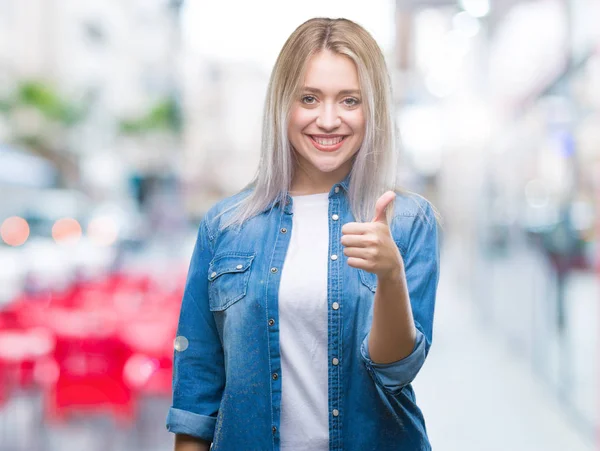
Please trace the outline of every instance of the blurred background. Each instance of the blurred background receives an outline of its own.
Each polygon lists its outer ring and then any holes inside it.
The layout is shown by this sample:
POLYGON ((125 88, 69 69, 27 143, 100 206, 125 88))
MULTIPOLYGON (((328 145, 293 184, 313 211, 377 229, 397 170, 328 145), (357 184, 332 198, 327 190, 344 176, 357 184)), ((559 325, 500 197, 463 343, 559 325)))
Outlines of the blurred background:
POLYGON ((314 16, 348 17, 370 30, 384 51, 393 81, 397 119, 402 139, 400 184, 429 198, 443 215, 442 265, 432 351, 414 386, 435 450, 593 450, 599 443, 598 338, 600 334, 599 288, 600 110, 600 1, 590 0, 391 0, 207 2, 172 0, 0 0, 0 451, 171 450, 174 437, 163 426, 170 403, 173 342, 183 287, 199 220, 216 201, 239 190, 250 180, 258 163, 262 107, 270 70, 284 41, 299 24, 314 16))

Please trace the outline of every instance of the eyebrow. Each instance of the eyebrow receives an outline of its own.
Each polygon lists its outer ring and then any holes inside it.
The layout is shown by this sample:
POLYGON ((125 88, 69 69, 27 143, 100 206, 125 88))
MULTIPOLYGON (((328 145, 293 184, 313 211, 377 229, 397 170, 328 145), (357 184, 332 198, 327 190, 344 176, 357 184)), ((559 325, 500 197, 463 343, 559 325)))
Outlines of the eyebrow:
MULTIPOLYGON (((353 94, 356 95, 360 95, 360 90, 354 89, 345 89, 347 90, 342 90, 338 93, 341 95, 349 95, 353 94)), ((303 87, 303 91, 314 92, 312 93, 322 94, 322 91, 316 88, 308 87, 303 87)))

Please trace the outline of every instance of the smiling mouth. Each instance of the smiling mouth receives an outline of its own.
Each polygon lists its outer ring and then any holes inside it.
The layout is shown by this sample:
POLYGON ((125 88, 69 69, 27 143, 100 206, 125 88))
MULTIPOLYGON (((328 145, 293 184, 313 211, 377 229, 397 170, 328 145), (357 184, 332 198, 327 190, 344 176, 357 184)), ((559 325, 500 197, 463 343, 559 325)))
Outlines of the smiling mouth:
POLYGON ((345 136, 336 136, 329 138, 322 137, 313 135, 309 135, 314 141, 323 146, 332 146, 337 144, 345 139, 345 136))
POLYGON ((341 147, 347 136, 339 136, 327 137, 312 135, 308 135, 312 143, 315 148, 321 151, 330 152, 337 150, 341 147))

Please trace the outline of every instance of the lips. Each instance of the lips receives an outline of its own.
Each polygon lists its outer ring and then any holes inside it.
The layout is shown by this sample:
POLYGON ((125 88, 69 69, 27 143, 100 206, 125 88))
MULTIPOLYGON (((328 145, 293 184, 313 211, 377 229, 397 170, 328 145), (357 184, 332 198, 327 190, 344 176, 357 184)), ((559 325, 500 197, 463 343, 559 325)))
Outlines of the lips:
POLYGON ((325 152, 332 152, 338 150, 343 144, 347 136, 343 135, 332 136, 322 135, 308 135, 314 147, 318 150, 325 152))

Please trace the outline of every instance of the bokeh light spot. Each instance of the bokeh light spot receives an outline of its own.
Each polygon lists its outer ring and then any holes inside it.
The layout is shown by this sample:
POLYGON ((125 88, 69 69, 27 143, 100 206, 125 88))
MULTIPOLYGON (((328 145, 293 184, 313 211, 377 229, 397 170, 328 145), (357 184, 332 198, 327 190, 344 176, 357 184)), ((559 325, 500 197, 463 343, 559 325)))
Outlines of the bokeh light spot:
POLYGON ((82 230, 80 225, 78 221, 72 218, 63 218, 56 221, 52 229, 52 236, 57 243, 75 242, 79 240, 82 234, 82 230))
POLYGON ((88 235, 95 244, 102 246, 110 246, 116 242, 118 235, 118 229, 117 225, 113 219, 109 217, 96 217, 88 224, 87 231, 88 235))
POLYGON ((11 246, 19 246, 25 243, 29 236, 30 230, 27 221, 20 217, 14 216, 5 219, 0 227, 0 235, 5 243, 11 246))
POLYGON ((124 367, 124 378, 129 385, 133 387, 140 387, 147 383, 159 366, 158 362, 154 359, 152 359, 142 354, 135 354, 129 358, 124 367))

